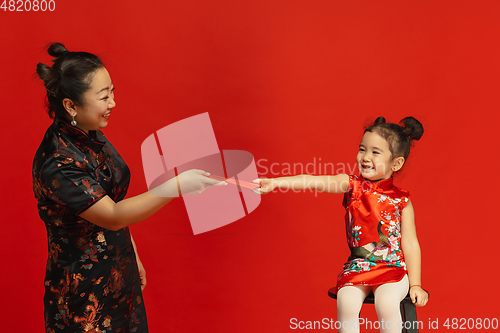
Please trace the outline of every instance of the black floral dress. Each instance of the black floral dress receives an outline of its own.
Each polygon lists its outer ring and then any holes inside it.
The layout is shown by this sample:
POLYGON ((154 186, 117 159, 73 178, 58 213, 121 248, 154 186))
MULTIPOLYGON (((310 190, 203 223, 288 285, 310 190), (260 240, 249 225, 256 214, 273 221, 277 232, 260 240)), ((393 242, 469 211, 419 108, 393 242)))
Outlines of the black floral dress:
POLYGON ((115 231, 107 230, 80 217, 81 213, 106 195, 116 202, 125 198, 130 178, 129 168, 101 131, 89 131, 89 134, 61 120, 56 119, 47 131, 34 159, 33 168, 33 185, 39 213, 46 226, 48 241, 48 257, 46 269, 44 305, 46 332, 120 332, 148 332, 146 314, 141 291, 139 273, 128 227, 115 231))

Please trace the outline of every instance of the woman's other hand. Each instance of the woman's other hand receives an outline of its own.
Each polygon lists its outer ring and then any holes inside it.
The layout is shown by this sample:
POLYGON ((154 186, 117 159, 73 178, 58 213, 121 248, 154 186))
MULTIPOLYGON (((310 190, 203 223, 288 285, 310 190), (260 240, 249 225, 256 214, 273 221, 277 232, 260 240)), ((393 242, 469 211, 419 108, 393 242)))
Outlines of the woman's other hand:
POLYGON ((141 285, 141 292, 145 288, 147 283, 146 278, 146 272, 142 263, 140 260, 137 260, 137 262, 139 273, 141 285))

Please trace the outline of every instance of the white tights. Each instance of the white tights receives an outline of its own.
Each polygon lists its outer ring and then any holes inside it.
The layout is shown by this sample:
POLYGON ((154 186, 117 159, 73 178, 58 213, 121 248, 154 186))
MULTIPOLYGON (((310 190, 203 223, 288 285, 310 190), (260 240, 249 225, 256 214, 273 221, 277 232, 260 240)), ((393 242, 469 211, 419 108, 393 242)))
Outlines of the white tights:
POLYGON ((380 325, 380 332, 385 333, 402 333, 399 325, 402 319, 400 312, 400 303, 408 293, 409 283, 407 274, 403 279, 394 283, 388 283, 381 285, 372 287, 368 286, 346 286, 340 289, 337 295, 337 319, 342 325, 339 331, 341 333, 359 333, 359 328, 358 321, 361 307, 366 296, 373 290, 375 298, 375 307, 380 325))

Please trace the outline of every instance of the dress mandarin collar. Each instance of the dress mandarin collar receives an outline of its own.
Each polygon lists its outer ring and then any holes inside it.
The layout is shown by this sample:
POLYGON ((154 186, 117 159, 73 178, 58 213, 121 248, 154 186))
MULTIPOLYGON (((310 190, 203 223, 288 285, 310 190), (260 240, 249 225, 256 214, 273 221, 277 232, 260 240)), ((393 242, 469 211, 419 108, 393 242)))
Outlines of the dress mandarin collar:
POLYGON ((373 181, 363 178, 364 182, 368 185, 370 189, 374 190, 387 191, 393 188, 393 177, 389 177, 391 178, 381 180, 376 183, 373 181))
POLYGON ((76 145, 80 148, 88 147, 94 151, 94 152, 99 153, 107 142, 102 140, 97 139, 97 131, 93 130, 89 131, 89 134, 77 127, 71 125, 65 121, 61 119, 55 118, 54 123, 58 132, 63 133, 69 136, 74 140, 76 145))

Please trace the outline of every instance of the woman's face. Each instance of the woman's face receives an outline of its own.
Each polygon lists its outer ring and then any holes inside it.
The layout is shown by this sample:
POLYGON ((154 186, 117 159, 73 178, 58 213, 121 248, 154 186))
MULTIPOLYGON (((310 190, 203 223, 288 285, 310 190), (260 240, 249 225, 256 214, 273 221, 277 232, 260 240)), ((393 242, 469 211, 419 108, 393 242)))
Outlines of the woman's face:
POLYGON ((89 130, 98 130, 107 126, 110 116, 111 111, 116 105, 113 92, 114 88, 112 81, 108 72, 105 68, 101 68, 96 71, 93 77, 90 88, 83 96, 84 106, 74 106, 76 126, 88 133, 89 130))
POLYGON ((376 133, 372 132, 365 132, 362 139, 357 156, 357 163, 361 176, 372 181, 376 181, 390 178, 393 172, 399 169, 402 165, 399 164, 403 158, 392 159, 392 154, 389 148, 388 142, 382 137, 376 133))

